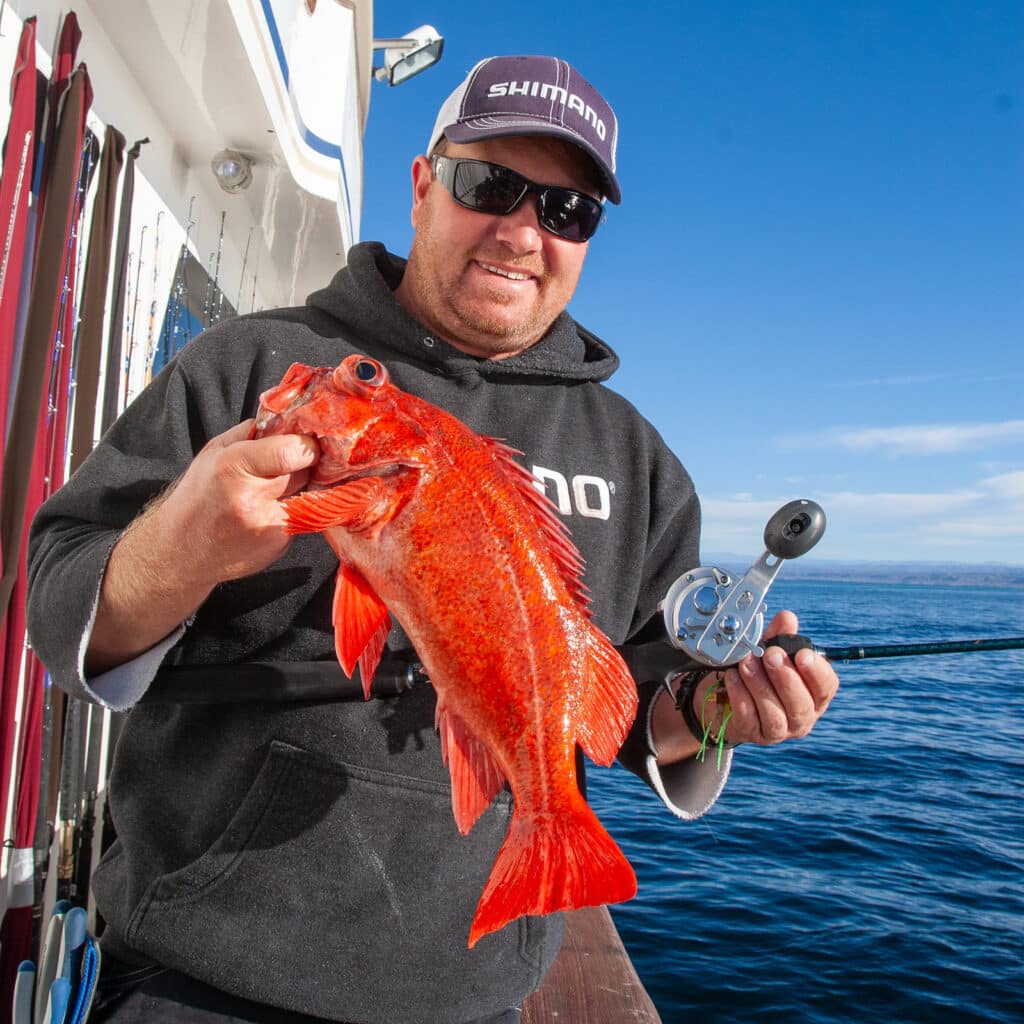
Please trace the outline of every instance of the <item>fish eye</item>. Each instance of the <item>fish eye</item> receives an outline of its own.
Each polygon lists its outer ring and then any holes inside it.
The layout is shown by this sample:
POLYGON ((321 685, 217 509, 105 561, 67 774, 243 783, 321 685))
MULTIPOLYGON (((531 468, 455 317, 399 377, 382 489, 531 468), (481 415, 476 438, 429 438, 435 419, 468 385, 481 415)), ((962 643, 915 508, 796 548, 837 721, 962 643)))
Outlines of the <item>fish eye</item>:
POLYGON ((376 360, 364 355, 351 355, 344 359, 340 365, 335 368, 332 378, 333 387, 339 392, 369 397, 389 382, 389 376, 385 367, 376 360))
MULTIPOLYGON (((377 364, 366 359, 359 361, 354 368, 354 372, 357 379, 365 383, 373 383, 379 375, 380 368, 377 364)), ((382 384, 382 381, 377 382, 382 384)))

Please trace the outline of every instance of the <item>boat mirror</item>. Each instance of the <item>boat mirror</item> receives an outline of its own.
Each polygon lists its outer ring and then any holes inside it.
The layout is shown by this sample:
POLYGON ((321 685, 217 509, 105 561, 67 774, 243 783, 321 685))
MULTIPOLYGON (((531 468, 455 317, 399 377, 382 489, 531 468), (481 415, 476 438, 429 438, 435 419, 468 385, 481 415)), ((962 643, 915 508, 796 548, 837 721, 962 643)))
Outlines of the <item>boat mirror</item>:
POLYGON ((424 25, 399 38, 373 40, 373 50, 384 50, 384 67, 374 68, 374 74, 378 81, 386 81, 392 86, 400 84, 436 63, 442 55, 444 40, 433 26, 424 25))

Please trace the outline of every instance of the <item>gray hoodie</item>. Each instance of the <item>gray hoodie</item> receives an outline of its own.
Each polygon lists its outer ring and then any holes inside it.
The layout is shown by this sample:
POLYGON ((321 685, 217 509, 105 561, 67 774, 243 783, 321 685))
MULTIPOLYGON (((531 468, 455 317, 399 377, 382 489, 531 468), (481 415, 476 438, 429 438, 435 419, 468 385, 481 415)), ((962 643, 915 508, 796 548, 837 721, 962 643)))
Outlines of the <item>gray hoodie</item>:
MULTIPOLYGON (((392 296, 405 264, 372 242, 352 249, 347 267, 302 307, 259 313, 222 323, 188 345, 116 422, 72 479, 37 514, 30 537, 28 614, 32 645, 59 685, 73 695, 127 709, 110 781, 110 805, 118 836, 93 875, 98 906, 119 946, 242 997, 333 1020, 454 1024, 515 1005, 540 982, 561 941, 560 916, 521 919, 466 949, 469 922, 509 819, 509 797, 503 793, 464 839, 455 830, 429 686, 379 701, 266 699, 220 704, 145 699, 176 666, 205 666, 211 687, 242 688, 257 662, 337 673, 330 620, 336 561, 321 537, 298 536, 284 557, 264 572, 219 586, 189 622, 127 669, 127 686, 84 677, 83 660, 109 550, 143 505, 181 474, 208 439, 255 413, 260 393, 279 381, 292 362, 331 366, 358 351, 384 362, 396 384, 450 411, 480 433, 501 437, 518 450, 564 516, 583 555, 595 624, 617 645, 632 645, 661 634, 657 605, 676 576, 698 564, 699 506, 689 477, 655 431, 628 402, 602 385, 619 363, 606 345, 563 313, 542 340, 521 355, 494 362, 462 354, 412 319, 392 296)), ((682 818, 697 816, 717 797, 728 770, 690 763, 659 774, 650 747, 646 713, 653 687, 646 685, 639 718, 622 756, 682 818)), ((399 627, 388 640, 390 659, 416 658, 399 627)))

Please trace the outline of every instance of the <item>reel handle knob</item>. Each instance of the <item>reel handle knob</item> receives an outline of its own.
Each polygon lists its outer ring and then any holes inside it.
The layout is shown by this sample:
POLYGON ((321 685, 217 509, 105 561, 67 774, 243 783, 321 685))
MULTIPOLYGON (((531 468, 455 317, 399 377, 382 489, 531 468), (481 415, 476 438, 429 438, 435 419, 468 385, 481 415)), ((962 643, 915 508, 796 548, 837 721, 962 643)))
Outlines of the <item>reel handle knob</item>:
POLYGON ((797 499, 786 504, 769 519, 764 531, 764 543, 769 553, 781 559, 792 559, 805 554, 815 546, 824 534, 826 524, 825 513, 819 504, 806 499, 797 499))

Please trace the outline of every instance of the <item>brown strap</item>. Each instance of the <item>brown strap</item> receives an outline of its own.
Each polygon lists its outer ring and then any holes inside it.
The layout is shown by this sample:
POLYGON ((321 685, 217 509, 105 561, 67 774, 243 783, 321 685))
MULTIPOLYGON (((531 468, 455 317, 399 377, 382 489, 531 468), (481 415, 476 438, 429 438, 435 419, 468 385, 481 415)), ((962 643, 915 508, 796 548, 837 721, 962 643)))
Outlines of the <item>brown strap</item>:
POLYGON ((77 345, 76 393, 71 448, 71 472, 76 469, 92 450, 103 341, 104 311, 109 274, 118 185, 124 154, 125 138, 116 128, 107 125, 92 217, 82 290, 77 345))

